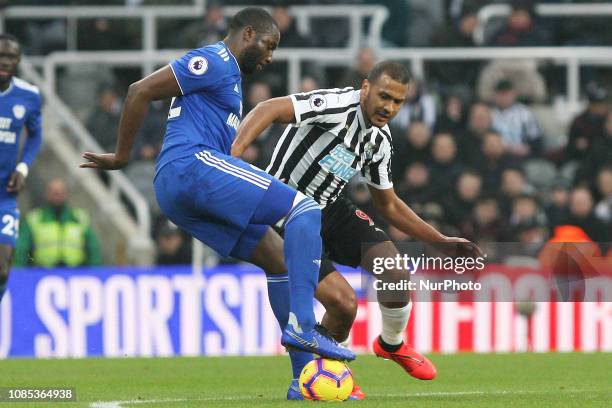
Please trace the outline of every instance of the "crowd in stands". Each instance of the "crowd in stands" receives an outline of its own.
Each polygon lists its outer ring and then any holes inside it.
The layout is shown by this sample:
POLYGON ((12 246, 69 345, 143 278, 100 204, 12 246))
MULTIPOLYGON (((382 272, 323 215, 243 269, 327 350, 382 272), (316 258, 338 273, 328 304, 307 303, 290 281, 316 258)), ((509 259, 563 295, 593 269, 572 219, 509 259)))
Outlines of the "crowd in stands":
MULTIPOLYGON (((610 102, 610 76, 598 69, 583 70, 585 109, 561 127, 561 133, 552 135, 540 121, 534 103, 551 104, 556 95, 563 94, 564 75, 550 66, 518 61, 470 61, 458 63, 439 62, 426 64, 427 81, 416 81, 402 110, 390 124, 394 142, 393 176, 396 191, 418 214, 448 235, 463 236, 478 242, 509 241, 542 244, 554 233, 554 227, 566 224, 578 226, 594 241, 612 241, 612 112, 610 102)), ((383 29, 384 46, 397 47, 430 46, 434 47, 612 45, 611 16, 585 19, 542 19, 535 14, 533 1, 510 1, 460 0, 433 1, 367 0, 303 1, 283 1, 272 10, 281 32, 281 47, 343 47, 348 43, 348 21, 313 20, 312 36, 300 34, 288 7, 295 4, 383 4, 394 10, 383 29), (511 15, 488 24, 482 45, 474 42, 478 8, 490 3, 512 3, 511 15)), ((164 130, 167 102, 159 102, 151 109, 134 150, 134 162, 126 172, 150 202, 154 202, 151 179, 164 130)), ((126 83, 116 80, 117 72, 107 72, 99 86, 96 105, 82 115, 87 127, 105 150, 112 150, 126 83)), ((160 48, 191 48, 221 40, 228 28, 220 2, 210 1, 203 19, 170 23, 164 28, 174 35, 159 36, 160 48)), ((308 63, 305 69, 300 91, 329 87, 359 86, 377 59, 376 50, 363 48, 351 66, 341 70, 308 63)), ((115 27, 116 22, 101 18, 89 22, 79 43, 79 49, 133 49, 141 47, 139 29, 126 25, 115 27)), ((286 64, 277 61, 263 72, 245 81, 245 114, 261 101, 287 93, 286 64)), ((160 215, 153 233, 159 249, 158 262, 165 264, 190 262, 190 239, 160 215)), ((50 44, 33 41, 42 32, 63 32, 54 22, 30 23, 16 32, 25 40, 27 53, 42 54, 62 47, 60 36, 43 35, 50 44)), ((245 159, 265 169, 283 127, 273 126, 246 152, 245 159)), ((348 194, 365 211, 384 226, 373 208, 366 185, 357 181, 350 185, 348 194)), ((168 4, 162 0, 117 0, 103 4, 168 4)), ((388 234, 395 240, 411 239, 391 227, 388 234)), ((21 4, 58 4, 41 0, 16 0, 21 4)), ((222 5, 242 5, 245 1, 224 1, 222 5)), ((65 4, 85 3, 65 0, 65 4)))

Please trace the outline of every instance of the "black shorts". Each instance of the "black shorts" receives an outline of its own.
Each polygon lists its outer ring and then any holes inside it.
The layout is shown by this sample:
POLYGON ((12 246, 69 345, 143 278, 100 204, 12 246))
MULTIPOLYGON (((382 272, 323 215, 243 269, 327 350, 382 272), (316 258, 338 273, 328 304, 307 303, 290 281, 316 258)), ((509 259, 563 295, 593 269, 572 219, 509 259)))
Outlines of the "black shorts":
MULTIPOLYGON (((328 275, 336 270, 335 263, 353 267, 358 267, 361 263, 363 249, 375 244, 391 240, 385 232, 379 227, 374 222, 366 213, 362 211, 344 196, 340 196, 337 200, 322 210, 322 231, 323 251, 319 277, 319 283, 328 275)), ((280 235, 284 237, 284 229, 277 227, 273 227, 280 235)))
POLYGON ((390 241, 389 236, 364 212, 357 207, 347 197, 342 196, 322 210, 322 231, 321 235, 323 240, 324 255, 322 260, 319 277, 319 282, 336 269, 332 262, 357 268, 362 262, 362 250, 367 249, 367 247, 381 242, 390 241))

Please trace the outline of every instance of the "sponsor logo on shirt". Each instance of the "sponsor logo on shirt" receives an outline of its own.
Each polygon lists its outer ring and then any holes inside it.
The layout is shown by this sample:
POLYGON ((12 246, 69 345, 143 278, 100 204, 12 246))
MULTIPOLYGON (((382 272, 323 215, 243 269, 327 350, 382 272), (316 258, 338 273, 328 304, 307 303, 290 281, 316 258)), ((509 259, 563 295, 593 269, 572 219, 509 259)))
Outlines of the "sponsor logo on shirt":
POLYGON ((0 117, 0 129, 10 129, 11 124, 12 122, 12 118, 2 117, 0 117))
POLYGON ((332 151, 321 160, 319 161, 319 165, 324 169, 330 172, 345 181, 349 181, 357 172, 357 170, 351 167, 353 161, 355 157, 353 153, 349 151, 342 145, 338 145, 332 149, 332 151))

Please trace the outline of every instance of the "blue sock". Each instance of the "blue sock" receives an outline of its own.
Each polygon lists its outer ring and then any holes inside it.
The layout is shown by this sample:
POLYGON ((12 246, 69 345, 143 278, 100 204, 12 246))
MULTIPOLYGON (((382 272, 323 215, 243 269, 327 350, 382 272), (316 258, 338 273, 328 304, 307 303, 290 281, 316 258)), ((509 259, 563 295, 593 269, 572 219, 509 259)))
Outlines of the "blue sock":
POLYGON ((321 222, 321 213, 318 205, 312 198, 306 198, 297 204, 289 213, 285 222, 284 249, 285 261, 288 271, 290 295, 290 311, 289 322, 296 331, 303 330, 307 332, 313 329, 316 322, 313 307, 314 294, 318 279, 322 247, 320 234, 321 222))
MULTIPOLYGON (((289 318, 289 286, 287 273, 280 275, 267 275, 268 296, 271 307, 282 331, 284 330, 289 318)), ((291 360, 293 376, 294 380, 298 378, 304 366, 313 359, 313 354, 294 350, 289 350, 289 355, 291 360)))
POLYGON ((0 286, 0 301, 1 301, 3 297, 5 292, 6 292, 6 283, 1 285, 0 286))

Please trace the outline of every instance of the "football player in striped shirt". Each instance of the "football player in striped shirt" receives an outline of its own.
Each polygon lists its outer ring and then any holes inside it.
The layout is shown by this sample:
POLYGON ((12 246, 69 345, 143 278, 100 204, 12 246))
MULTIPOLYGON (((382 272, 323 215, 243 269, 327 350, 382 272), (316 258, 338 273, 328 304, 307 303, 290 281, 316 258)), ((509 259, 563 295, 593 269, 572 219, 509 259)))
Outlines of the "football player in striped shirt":
MULTIPOLYGON (((477 246, 462 238, 445 236, 415 214, 394 192, 391 174, 392 142, 387 123, 396 115, 405 100, 411 81, 410 75, 403 65, 388 60, 377 64, 358 90, 352 88, 317 90, 311 92, 270 99, 257 105, 243 120, 232 147, 232 154, 238 157, 261 132, 274 122, 288 124, 276 147, 267 172, 316 200, 323 209, 322 235, 325 250, 320 273, 320 286, 317 290, 317 297, 325 306, 338 292, 346 294, 346 303, 354 302, 345 280, 339 278, 331 261, 373 271, 373 258, 394 258, 399 252, 385 232, 374 223, 371 218, 341 194, 344 187, 353 176, 360 173, 367 183, 376 209, 392 226, 424 242, 452 244, 464 254, 479 255, 480 251, 477 246)), ((375 355, 395 361, 414 377, 425 380, 434 379, 437 370, 428 359, 403 341, 411 309, 411 304, 408 292, 395 293, 393 297, 379 293, 379 304, 382 316, 382 332, 373 345, 375 355)), ((348 336, 354 313, 348 323, 345 316, 334 315, 334 308, 328 308, 323 323, 338 341, 344 341, 348 336)), ((398 269, 384 271, 381 279, 392 282, 410 279, 409 271, 398 269)), ((271 277, 269 285, 270 300, 272 304, 282 301, 282 297, 275 295, 275 291, 280 291, 278 277, 271 277)), ((291 357, 295 376, 309 356, 291 357)), ((288 399, 301 399, 294 379, 288 393, 288 399)), ((358 389, 352 395, 357 398, 364 397, 358 389)), ((277 313, 279 321, 286 319, 285 315, 277 313)), ((276 305, 275 312, 287 307, 276 305)))
POLYGON ((5 292, 17 238, 19 222, 19 212, 17 208, 17 194, 23 189, 28 172, 40 148, 42 139, 41 122, 41 98, 38 88, 15 76, 21 57, 20 45, 15 37, 9 34, 0 34, 0 302, 5 292), (20 136, 24 127, 28 133, 24 144, 21 158, 19 159, 20 136))

